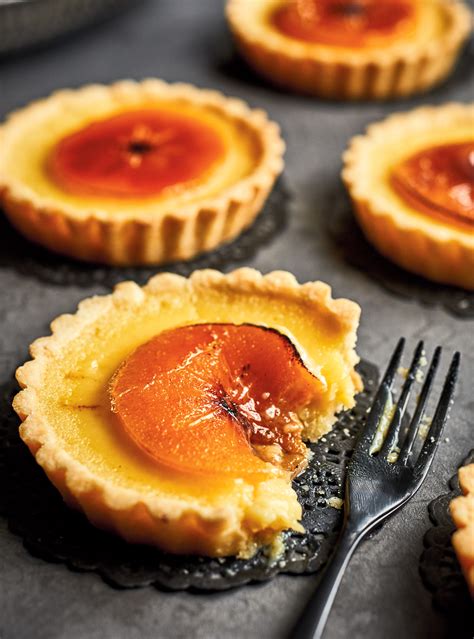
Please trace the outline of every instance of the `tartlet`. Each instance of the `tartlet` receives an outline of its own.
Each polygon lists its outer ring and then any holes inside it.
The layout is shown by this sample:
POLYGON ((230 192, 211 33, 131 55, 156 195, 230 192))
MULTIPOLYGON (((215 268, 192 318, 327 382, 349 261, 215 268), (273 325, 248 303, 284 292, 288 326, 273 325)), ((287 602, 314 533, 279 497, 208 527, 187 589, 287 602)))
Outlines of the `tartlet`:
POLYGON ((114 264, 155 264, 185 259, 229 241, 250 225, 260 210, 283 167, 284 145, 277 126, 260 110, 252 110, 241 100, 225 97, 217 91, 201 90, 187 84, 167 84, 155 78, 140 82, 122 81, 109 86, 91 85, 75 90, 63 90, 13 113, 0 128, 0 200, 12 224, 28 238, 52 250, 84 260, 114 264))
POLYGON ((438 107, 423 107, 407 113, 395 114, 383 121, 369 126, 365 135, 354 137, 344 155, 343 179, 351 196, 356 216, 368 240, 384 255, 405 269, 435 281, 460 287, 470 290, 474 290, 474 104, 451 104, 438 107))
POLYGON ((452 538, 452 542, 471 594, 474 600, 474 464, 470 464, 459 469, 459 482, 464 495, 456 498, 450 504, 451 515, 458 530, 454 534, 452 538))
POLYGON ((248 63, 269 80, 282 87, 327 98, 346 99, 384 99, 407 95, 426 90, 440 81, 449 74, 470 31, 471 15, 466 6, 456 1, 432 0, 323 0, 228 0, 227 18, 238 48, 248 63))
MULTIPOLYGON (((300 379, 309 380, 310 399, 297 399, 292 382, 282 396, 297 404, 289 415, 297 447, 303 438, 314 441, 330 430, 337 412, 354 405, 354 396, 361 388, 361 381, 353 366, 359 361, 354 349, 360 309, 353 301, 332 299, 328 285, 318 282, 299 285, 291 274, 277 271, 264 276, 251 269, 240 269, 226 275, 211 270, 197 271, 188 279, 173 274, 158 274, 143 289, 130 281, 118 285, 113 294, 82 301, 76 314, 60 316, 52 324, 52 335, 35 341, 31 347, 32 359, 17 370, 17 378, 23 390, 14 398, 14 408, 22 420, 20 435, 68 504, 83 511, 93 524, 115 532, 130 542, 151 544, 174 553, 190 553, 214 556, 251 555, 259 545, 273 543, 283 529, 301 530, 301 509, 290 480, 298 468, 282 464, 290 450, 260 439, 258 448, 241 436, 259 405, 248 400, 219 401, 220 421, 223 406, 232 419, 221 423, 228 432, 223 438, 200 412, 195 419, 177 420, 192 395, 196 400, 192 407, 201 407, 200 388, 210 380, 205 372, 196 375, 195 356, 214 358, 216 351, 199 346, 172 368, 168 381, 162 386, 163 349, 150 361, 149 356, 157 344, 181 332, 175 348, 186 353, 186 336, 198 332, 231 327, 231 353, 243 356, 236 335, 241 330, 265 334, 283 347, 279 354, 270 349, 262 358, 257 341, 248 351, 258 369, 267 360, 266 372, 258 383, 272 380, 283 352, 288 348, 300 379), (150 414, 162 423, 163 413, 166 418, 158 437, 150 414), (182 363, 186 376, 175 378, 182 363), (150 395, 154 383, 162 395, 150 395), (188 390, 176 400, 183 383, 188 390)), ((283 404, 280 400, 264 414, 261 435, 283 404)), ((258 397, 272 400, 271 393, 263 392, 258 397)), ((304 465, 300 446, 296 451, 304 465)), ((248 365, 241 372, 250 374, 248 365)))

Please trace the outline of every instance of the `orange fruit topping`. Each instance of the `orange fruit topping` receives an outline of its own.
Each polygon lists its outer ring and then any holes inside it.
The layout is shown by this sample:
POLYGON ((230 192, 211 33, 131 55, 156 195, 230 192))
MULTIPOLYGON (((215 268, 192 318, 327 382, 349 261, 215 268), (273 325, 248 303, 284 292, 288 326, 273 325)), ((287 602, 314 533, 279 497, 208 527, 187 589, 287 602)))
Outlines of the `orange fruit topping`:
POLYGON ((302 424, 295 411, 312 404, 320 395, 324 384, 307 370, 290 340, 275 330, 252 325, 212 324, 198 324, 164 331, 134 351, 116 371, 110 386, 111 403, 121 425, 133 442, 156 461, 180 471, 196 473, 228 473, 235 476, 280 471, 295 473, 306 464, 306 448, 301 439, 302 424))
POLYGON ((443 145, 428 148, 411 156, 396 166, 392 173, 391 180, 393 186, 399 195, 412 206, 418 210, 429 215, 440 218, 444 221, 474 228, 474 141, 469 142, 443 145))
POLYGON ((79 195, 114 197, 150 197, 159 195, 166 189, 177 188, 201 177, 225 153, 225 145, 220 135, 209 125, 195 118, 159 109, 128 112, 95 122, 64 138, 54 147, 47 161, 47 169, 55 181, 66 190, 79 195))
POLYGON ((412 23, 414 14, 413 7, 413 0, 293 0, 277 8, 272 17, 274 25, 284 34, 292 38, 314 43, 345 47, 357 47, 372 46, 395 37, 412 23))

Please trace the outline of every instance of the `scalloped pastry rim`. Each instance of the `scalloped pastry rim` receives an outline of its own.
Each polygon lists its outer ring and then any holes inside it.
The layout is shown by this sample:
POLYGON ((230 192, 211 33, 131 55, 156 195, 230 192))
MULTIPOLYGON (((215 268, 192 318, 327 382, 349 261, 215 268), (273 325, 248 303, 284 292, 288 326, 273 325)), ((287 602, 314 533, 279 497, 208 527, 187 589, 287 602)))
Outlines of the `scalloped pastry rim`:
POLYGON ((147 99, 182 100, 199 107, 216 110, 225 119, 238 122, 249 130, 258 142, 260 153, 251 172, 215 194, 168 207, 161 207, 157 215, 151 210, 142 213, 139 206, 121 212, 119 216, 106 208, 81 205, 80 199, 74 204, 36 193, 33 187, 8 174, 8 161, 0 171, 0 199, 10 220, 24 235, 50 249, 88 261, 98 261, 114 264, 155 264, 194 257, 201 252, 210 250, 234 238, 252 223, 282 170, 285 146, 278 124, 270 119, 262 109, 251 109, 242 99, 227 97, 218 91, 198 88, 187 83, 168 83, 152 77, 141 81, 122 80, 109 85, 91 84, 75 89, 63 89, 11 113, 0 127, 0 164, 2 159, 2 141, 53 105, 71 104, 75 98, 82 100, 87 94, 99 100, 101 95, 114 98, 119 106, 130 94, 147 99))
MULTIPOLYGON (((163 291, 178 291, 188 287, 192 288, 194 282, 211 288, 252 292, 262 290, 284 298, 301 299, 308 303, 308 310, 329 312, 339 319, 344 334, 355 336, 361 308, 355 303, 346 299, 332 299, 330 286, 322 282, 298 283, 292 274, 284 271, 274 271, 266 275, 249 268, 242 268, 225 275, 212 269, 196 271, 188 278, 169 273, 160 273, 154 276, 142 287, 131 281, 121 282, 111 294, 88 298, 79 303, 77 313, 61 315, 51 323, 51 335, 35 340, 30 347, 31 359, 17 369, 16 377, 22 390, 14 397, 13 406, 22 421, 20 435, 48 476, 55 475, 54 483, 63 495, 87 499, 87 494, 92 494, 105 510, 120 515, 120 511, 126 511, 131 518, 135 509, 145 509, 153 520, 178 520, 191 512, 203 521, 221 525, 227 534, 237 524, 234 507, 217 507, 207 506, 181 498, 165 498, 143 490, 115 486, 105 478, 100 476, 63 449, 54 427, 49 423, 41 408, 39 400, 44 372, 70 341, 77 338, 84 327, 92 324, 105 313, 112 313, 115 306, 134 306, 146 303, 147 296, 159 295, 163 291)), ((344 342, 345 356, 354 366, 358 360, 352 345, 347 338, 344 342)), ((359 377, 354 373, 355 392, 361 389, 359 377)))
POLYGON ((457 529, 452 538, 453 545, 462 568, 472 597, 474 598, 474 464, 470 464, 460 468, 458 472, 460 486, 464 494, 452 500, 450 504, 450 512, 457 529))
POLYGON ((445 29, 443 36, 422 44, 404 41, 388 46, 353 50, 322 45, 314 45, 285 38, 285 46, 279 46, 270 39, 251 37, 245 28, 245 19, 242 15, 242 8, 249 0, 228 0, 226 8, 227 21, 245 57, 262 73, 278 84, 303 92, 330 98, 359 99, 369 98, 378 99, 408 95, 425 90, 437 83, 450 72, 460 48, 469 35, 472 16, 471 10, 460 0, 455 0, 449 3, 436 0, 449 22, 445 29), (399 87, 398 83, 400 77, 404 78, 399 87))
POLYGON ((385 196, 360 177, 371 172, 371 147, 383 147, 385 136, 392 145, 390 133, 398 132, 401 145, 407 123, 414 127, 420 122, 420 130, 429 131, 435 121, 438 125, 442 122, 451 127, 458 121, 465 121, 470 117, 474 118, 474 103, 461 103, 451 102, 440 106, 421 106, 410 111, 391 114, 385 119, 368 125, 364 134, 352 137, 343 156, 343 167, 341 175, 353 203, 355 214, 369 240, 384 254, 406 268, 431 279, 436 279, 424 270, 423 262, 429 264, 439 260, 436 248, 441 248, 447 265, 452 269, 454 275, 449 275, 445 282, 474 290, 474 275, 469 276, 469 263, 473 261, 474 243, 474 235, 461 227, 451 228, 449 224, 438 221, 432 222, 417 210, 404 203, 404 209, 412 209, 413 217, 405 212, 401 215, 397 213, 395 204, 386 204, 385 196), (405 249, 411 245, 413 249, 409 258, 413 263, 412 268, 402 263, 409 252, 405 249), (397 251, 393 248, 395 240, 405 258, 399 258, 397 251), (384 249, 388 237, 391 242, 391 249, 384 249))

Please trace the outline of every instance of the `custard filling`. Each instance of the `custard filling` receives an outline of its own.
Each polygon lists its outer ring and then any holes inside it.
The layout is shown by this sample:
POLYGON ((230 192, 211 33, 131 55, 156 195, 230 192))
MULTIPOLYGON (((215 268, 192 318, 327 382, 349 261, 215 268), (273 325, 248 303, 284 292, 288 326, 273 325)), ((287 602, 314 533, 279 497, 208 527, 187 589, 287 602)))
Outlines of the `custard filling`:
POLYGON ((52 423, 65 449, 72 452, 79 461, 118 484, 176 494, 183 492, 199 495, 200 499, 221 494, 236 480, 231 474, 221 477, 218 484, 207 473, 201 473, 199 483, 195 481, 196 476, 158 463, 136 445, 132 445, 122 426, 117 424, 118 416, 110 408, 110 382, 124 361, 141 346, 163 332, 175 328, 177 316, 182 326, 200 323, 248 323, 275 328, 279 333, 287 335, 296 346, 307 368, 327 385, 327 391, 318 395, 310 411, 304 408, 301 412, 305 427, 304 436, 315 440, 330 429, 334 414, 343 407, 353 405, 355 383, 352 374, 352 362, 346 361, 340 349, 342 328, 340 320, 329 313, 314 320, 303 303, 291 300, 278 304, 270 294, 241 294, 200 286, 196 277, 192 295, 184 285, 178 296, 172 288, 157 295, 149 294, 143 307, 129 308, 110 303, 110 309, 71 341, 57 365, 48 369, 47 380, 41 401, 48 420, 52 423), (109 313, 114 314, 114 324, 110 326, 109 313), (211 488, 203 493, 202 483, 211 488))
POLYGON ((230 117, 216 107, 194 104, 185 100, 147 99, 121 104, 103 92, 98 96, 73 96, 79 102, 73 106, 52 105, 25 126, 9 132, 8 139, 2 140, 4 155, 2 164, 7 164, 12 180, 30 189, 48 205, 55 206, 58 201, 76 213, 101 210, 119 217, 138 213, 156 215, 216 196, 251 174, 262 160, 265 151, 253 126, 236 117, 230 117), (23 153, 27 141, 29 154, 23 153))

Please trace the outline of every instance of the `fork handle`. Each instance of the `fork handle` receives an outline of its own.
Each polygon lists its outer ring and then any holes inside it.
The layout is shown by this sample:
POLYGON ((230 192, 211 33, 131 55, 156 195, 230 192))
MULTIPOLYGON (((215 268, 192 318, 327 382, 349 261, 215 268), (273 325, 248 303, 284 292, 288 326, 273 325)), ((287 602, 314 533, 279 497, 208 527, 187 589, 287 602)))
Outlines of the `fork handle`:
POLYGON ((354 551, 364 535, 360 532, 354 532, 344 527, 337 546, 324 571, 316 591, 307 604, 291 636, 295 639, 320 639, 327 621, 334 600, 346 568, 354 551))

